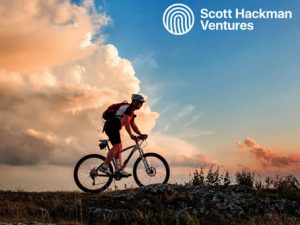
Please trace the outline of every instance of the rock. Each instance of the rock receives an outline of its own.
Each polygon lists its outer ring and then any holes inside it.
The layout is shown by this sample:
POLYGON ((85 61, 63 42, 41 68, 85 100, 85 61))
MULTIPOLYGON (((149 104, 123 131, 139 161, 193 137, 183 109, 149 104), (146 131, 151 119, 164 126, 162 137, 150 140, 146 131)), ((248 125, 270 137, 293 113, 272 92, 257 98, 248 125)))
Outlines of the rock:
MULTIPOLYGON (((150 224, 162 224, 161 218, 167 218, 170 224, 177 224, 176 219, 183 221, 199 219, 199 221, 212 218, 216 220, 227 221, 231 222, 225 224, 241 224, 240 220, 246 221, 252 219, 253 217, 266 218, 270 215, 272 216, 282 214, 295 218, 300 222, 300 203, 298 195, 294 199, 290 197, 288 198, 279 192, 271 191, 258 192, 252 188, 237 185, 225 187, 199 186, 182 186, 166 184, 156 184, 134 189, 102 193, 93 195, 89 194, 76 195, 76 202, 80 202, 80 205, 73 206, 73 215, 78 216, 78 212, 82 212, 83 219, 89 222, 86 224, 97 224, 97 221, 106 221, 110 224, 131 224, 132 220, 136 224, 143 224, 143 222, 150 224)), ((57 214, 61 213, 65 214, 70 212, 63 210, 70 210, 74 204, 74 194, 71 195, 69 204, 55 205, 55 209, 49 208, 49 204, 39 205, 41 200, 36 197, 37 202, 31 202, 31 206, 36 205, 33 211, 44 217, 57 218, 57 214)), ((47 225, 45 224, 31 222, 33 223, 0 223, 0 225, 47 225)), ((2 212, 14 214, 7 209, 2 212)), ((5 206, 0 203, 0 209, 5 206)), ((9 194, 4 199, 9 199, 9 194)))
POLYGON ((56 225, 54 224, 45 223, 33 222, 16 222, 4 223, 0 222, 0 225, 56 225))
POLYGON ((140 190, 141 192, 146 193, 158 194, 167 193, 171 193, 172 191, 171 187, 167 184, 153 184, 155 185, 150 185, 141 187, 140 190))

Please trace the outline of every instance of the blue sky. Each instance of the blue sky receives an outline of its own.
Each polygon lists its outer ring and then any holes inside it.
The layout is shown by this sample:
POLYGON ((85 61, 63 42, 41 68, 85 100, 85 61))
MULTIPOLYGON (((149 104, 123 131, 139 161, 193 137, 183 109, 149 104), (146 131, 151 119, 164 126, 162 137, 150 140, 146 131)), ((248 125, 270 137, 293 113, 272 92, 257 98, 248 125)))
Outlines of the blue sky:
POLYGON ((300 93, 299 60, 300 46, 300 21, 299 16, 300 2, 295 0, 275 0, 271 1, 263 0, 210 0, 206 1, 198 0, 165 1, 149 0, 95 0, 98 10, 104 12, 113 19, 113 23, 107 27, 103 31, 107 37, 107 42, 116 46, 121 56, 128 59, 132 62, 138 77, 141 81, 142 92, 146 93, 149 97, 153 110, 159 112, 161 116, 154 131, 164 132, 171 135, 180 136, 198 145, 203 151, 212 152, 220 148, 235 149, 235 142, 249 136, 281 151, 299 149, 298 141, 300 121, 299 117, 300 105, 298 98, 300 93), (240 8, 245 8, 251 10, 262 8, 268 10, 293 10, 293 20, 253 20, 255 27, 255 31, 204 31, 200 29, 199 9, 204 7, 217 10, 240 8), (174 36, 167 32, 162 23, 162 16, 165 9, 173 3, 184 3, 192 9, 195 15, 195 24, 193 28, 188 34, 181 36, 174 36), (192 134, 207 134, 195 137, 188 137, 187 133, 192 134))

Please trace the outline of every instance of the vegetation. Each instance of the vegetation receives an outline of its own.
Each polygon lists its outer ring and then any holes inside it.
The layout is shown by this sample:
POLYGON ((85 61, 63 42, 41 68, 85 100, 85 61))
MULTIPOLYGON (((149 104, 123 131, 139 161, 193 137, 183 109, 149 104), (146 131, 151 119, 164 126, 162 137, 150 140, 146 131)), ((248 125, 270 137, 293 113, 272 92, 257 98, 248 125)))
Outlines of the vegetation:
MULTIPOLYGON (((284 176, 280 176, 278 175, 273 178, 269 176, 263 181, 256 179, 255 175, 255 171, 241 170, 243 171, 236 172, 234 181, 236 185, 246 186, 249 187, 254 188, 257 190, 276 190, 280 192, 291 192, 300 190, 300 182, 296 177, 292 175, 284 176)), ((221 174, 219 168, 212 165, 207 169, 204 167, 200 167, 200 169, 195 169, 192 177, 190 181, 185 185, 200 186, 223 186, 227 187, 232 184, 228 170, 221 174)))
POLYGON ((253 172, 244 170, 240 172, 238 172, 235 174, 236 182, 239 185, 244 185, 249 187, 253 187, 255 182, 254 178, 255 174, 255 172, 253 172))
POLYGON ((220 174, 220 170, 219 167, 216 167, 216 169, 213 165, 209 167, 206 176, 205 173, 205 167, 200 167, 200 169, 195 169, 193 173, 193 176, 191 180, 187 185, 200 186, 221 186, 221 185, 225 186, 229 186, 231 182, 230 178, 229 173, 228 171, 225 172, 225 176, 224 174, 220 174))
MULTIPOLYGON (((131 225, 135 224, 156 225, 180 224, 189 225, 214 225, 229 224, 258 225, 294 225, 299 224, 300 218, 294 217, 283 212, 272 212, 272 216, 263 214, 251 215, 248 219, 238 218, 226 219, 215 216, 213 211, 205 216, 199 218, 190 212, 182 211, 182 216, 174 215, 171 217, 165 214, 163 209, 167 203, 171 205, 186 201, 190 199, 188 190, 200 189, 207 190, 214 190, 218 193, 231 188, 234 192, 234 187, 243 187, 250 192, 255 193, 259 196, 283 196, 287 199, 291 199, 299 203, 300 201, 300 184, 298 179, 294 175, 282 176, 268 177, 262 181, 257 179, 254 171, 241 171, 234 174, 234 179, 232 179, 228 171, 221 172, 219 167, 211 166, 207 168, 203 167, 194 170, 188 183, 184 185, 172 185, 172 189, 176 190, 177 195, 167 194, 153 195, 147 209, 142 210, 135 214, 133 218, 128 218, 125 212, 119 218, 118 224, 131 225)), ((116 224, 109 218, 92 218, 86 215, 88 205, 95 209, 105 203, 110 202, 108 210, 123 204, 122 209, 127 210, 138 205, 144 197, 136 197, 135 202, 128 203, 126 200, 119 200, 128 194, 138 192, 138 190, 132 189, 122 191, 115 187, 116 191, 106 192, 98 194, 87 194, 79 192, 42 192, 38 193, 32 192, 14 191, 0 191, 0 222, 21 221, 37 221, 45 223, 52 223, 62 225, 111 225, 116 224), (120 194, 121 198, 111 199, 111 193, 114 197, 120 194)), ((246 190, 244 206, 248 207, 249 196, 246 190)))

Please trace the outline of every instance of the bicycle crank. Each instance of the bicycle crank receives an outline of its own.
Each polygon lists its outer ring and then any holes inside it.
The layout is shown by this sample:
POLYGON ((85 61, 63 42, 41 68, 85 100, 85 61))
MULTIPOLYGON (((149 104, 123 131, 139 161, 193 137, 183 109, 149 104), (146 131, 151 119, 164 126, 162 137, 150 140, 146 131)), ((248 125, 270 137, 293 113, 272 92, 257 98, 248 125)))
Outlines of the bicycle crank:
POLYGON ((97 177, 97 171, 94 167, 90 172, 90 177, 92 178, 93 182, 92 184, 95 185, 95 177, 97 177))

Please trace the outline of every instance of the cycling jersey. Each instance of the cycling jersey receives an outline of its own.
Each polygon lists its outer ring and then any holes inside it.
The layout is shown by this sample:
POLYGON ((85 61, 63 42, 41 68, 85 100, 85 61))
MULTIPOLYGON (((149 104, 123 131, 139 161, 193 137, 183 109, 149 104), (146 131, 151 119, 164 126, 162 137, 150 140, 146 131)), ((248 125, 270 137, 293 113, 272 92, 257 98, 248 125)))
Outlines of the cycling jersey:
POLYGON ((115 117, 122 119, 120 118, 122 118, 124 114, 130 117, 130 119, 133 119, 134 118, 133 114, 134 116, 134 108, 132 104, 127 104, 120 106, 120 107, 116 112, 115 117))
POLYGON ((117 111, 114 118, 106 122, 104 129, 105 132, 109 138, 110 142, 113 144, 119 144, 121 143, 120 132, 121 129, 124 124, 123 123, 122 119, 124 115, 126 115, 130 117, 130 121, 133 122, 135 117, 134 112, 134 106, 131 104, 121 105, 120 107, 117 111))

